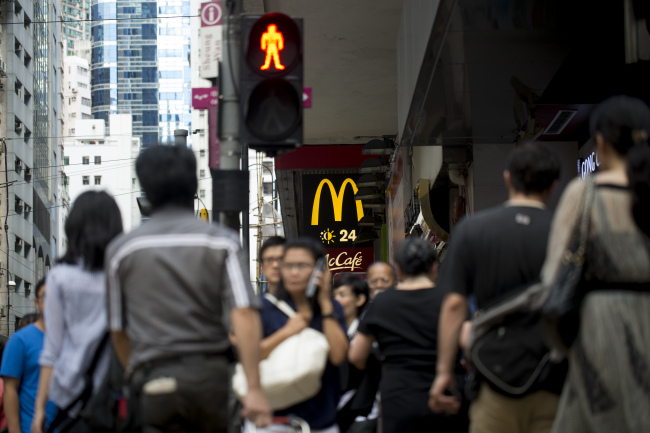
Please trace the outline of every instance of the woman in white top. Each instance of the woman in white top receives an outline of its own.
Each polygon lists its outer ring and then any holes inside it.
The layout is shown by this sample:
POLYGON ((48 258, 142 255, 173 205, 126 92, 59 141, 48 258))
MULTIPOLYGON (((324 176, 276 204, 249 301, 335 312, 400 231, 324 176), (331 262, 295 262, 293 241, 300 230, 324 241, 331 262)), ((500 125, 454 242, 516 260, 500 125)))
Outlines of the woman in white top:
MULTIPOLYGON (((45 406, 49 397, 60 409, 66 407, 81 394, 85 386, 84 376, 103 336, 107 331, 105 280, 103 268, 105 248, 122 230, 122 221, 120 212, 114 199, 105 192, 89 191, 80 195, 75 201, 65 224, 65 231, 68 242, 68 248, 58 265, 49 272, 46 279, 47 295, 45 301, 44 316, 47 330, 40 360, 41 370, 32 428, 32 433, 42 433, 45 417, 45 406)), ((93 391, 96 392, 108 368, 108 351, 106 351, 96 366, 93 376, 93 391)), ((69 417, 76 418, 81 407, 77 405, 68 412, 69 417)), ((74 431, 89 431, 80 420, 74 431)))

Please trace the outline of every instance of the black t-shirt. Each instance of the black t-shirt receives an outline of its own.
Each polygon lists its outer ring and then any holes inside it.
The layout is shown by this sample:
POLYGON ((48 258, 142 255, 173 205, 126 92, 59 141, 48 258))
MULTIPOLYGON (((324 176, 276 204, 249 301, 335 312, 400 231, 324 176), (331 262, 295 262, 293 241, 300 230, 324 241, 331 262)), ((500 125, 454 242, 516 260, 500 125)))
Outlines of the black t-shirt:
POLYGON ((521 288, 539 278, 541 269, 545 259, 552 215, 549 211, 537 207, 527 206, 509 206, 505 205, 489 209, 467 218, 460 223, 453 234, 446 257, 441 266, 437 286, 447 292, 453 292, 467 296, 474 292, 479 310, 488 307, 514 290, 521 288))
POLYGON ((381 293, 369 306, 359 326, 359 330, 362 334, 375 336, 381 353, 384 358, 383 363, 387 368, 429 368, 434 372, 437 358, 438 320, 444 293, 440 290, 435 288, 425 288, 416 290, 391 290, 381 293))

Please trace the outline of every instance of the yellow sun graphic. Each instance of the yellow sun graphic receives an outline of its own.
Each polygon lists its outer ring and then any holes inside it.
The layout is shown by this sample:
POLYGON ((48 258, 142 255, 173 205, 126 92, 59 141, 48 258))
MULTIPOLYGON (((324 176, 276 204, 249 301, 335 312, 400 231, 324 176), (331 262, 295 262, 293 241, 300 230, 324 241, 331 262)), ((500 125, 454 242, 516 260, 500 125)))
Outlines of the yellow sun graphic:
POLYGON ((334 232, 330 231, 329 227, 327 229, 321 232, 320 236, 323 243, 325 243, 329 244, 334 242, 334 240, 333 239, 337 236, 334 236, 334 232))

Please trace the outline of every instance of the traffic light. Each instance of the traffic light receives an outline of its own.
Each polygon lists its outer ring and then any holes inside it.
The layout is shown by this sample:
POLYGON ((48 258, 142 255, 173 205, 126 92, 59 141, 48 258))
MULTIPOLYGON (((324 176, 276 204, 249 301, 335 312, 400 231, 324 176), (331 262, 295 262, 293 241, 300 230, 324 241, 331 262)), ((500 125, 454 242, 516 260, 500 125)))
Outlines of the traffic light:
POLYGON ((240 141, 248 144, 250 148, 273 154, 279 151, 293 148, 303 143, 303 104, 302 97, 303 75, 303 21, 280 13, 270 13, 262 16, 243 16, 241 24, 240 89, 240 141))

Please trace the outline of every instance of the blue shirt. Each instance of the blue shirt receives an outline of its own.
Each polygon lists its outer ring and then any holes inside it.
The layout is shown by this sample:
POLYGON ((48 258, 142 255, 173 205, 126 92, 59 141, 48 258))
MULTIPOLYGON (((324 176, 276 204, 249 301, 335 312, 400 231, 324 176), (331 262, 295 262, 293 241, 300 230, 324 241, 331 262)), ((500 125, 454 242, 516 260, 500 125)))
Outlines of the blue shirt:
MULTIPOLYGON (((10 339, 5 348, 0 369, 0 375, 4 377, 12 377, 20 380, 18 394, 20 409, 20 424, 22 433, 30 433, 38 387, 40 369, 38 361, 40 353, 43 347, 44 333, 33 323, 16 332, 10 339)), ((57 407, 49 401, 46 408, 48 425, 55 417, 57 413, 57 407)))
MULTIPOLYGON (((306 401, 280 411, 276 411, 274 416, 281 416, 294 415, 305 420, 312 429, 322 429, 335 425, 337 417, 337 406, 340 396, 340 386, 339 369, 328 361, 322 379, 322 387, 317 395, 306 401)), ((264 336, 266 338, 280 329, 287 323, 288 317, 266 299, 262 298, 263 304, 261 314, 264 336)), ((339 323, 344 333, 346 332, 346 327, 343 310, 338 302, 333 301, 334 311, 339 316, 339 323)), ((315 313, 310 322, 310 328, 323 332, 322 316, 315 313)), ((295 310, 295 303, 290 299, 286 301, 295 310)))

